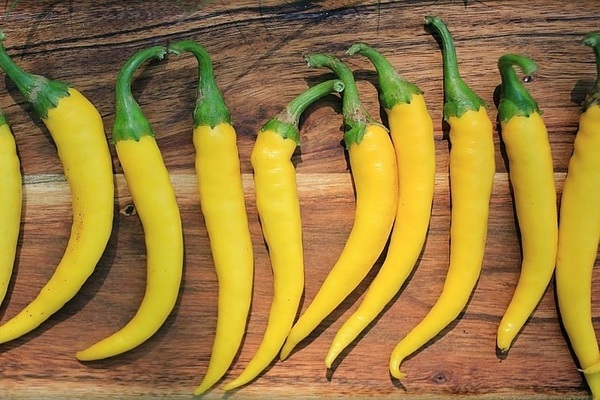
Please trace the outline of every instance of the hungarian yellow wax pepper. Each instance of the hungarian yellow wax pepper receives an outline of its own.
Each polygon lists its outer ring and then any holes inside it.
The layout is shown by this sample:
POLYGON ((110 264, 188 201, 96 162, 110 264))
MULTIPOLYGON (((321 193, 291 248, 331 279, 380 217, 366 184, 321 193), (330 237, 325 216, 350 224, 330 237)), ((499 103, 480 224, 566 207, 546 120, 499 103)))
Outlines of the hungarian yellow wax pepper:
POLYGON ((484 101, 473 92, 460 77, 453 40, 446 26, 439 17, 426 17, 426 24, 431 25, 441 36, 443 55, 444 87, 445 100, 444 109, 444 117, 450 125, 449 139, 452 144, 449 159, 451 201, 450 262, 445 282, 439 297, 426 316, 393 349, 390 359, 390 372, 396 379, 402 379, 406 374, 399 369, 402 361, 420 348, 457 318, 467 304, 479 277, 484 256, 490 200, 495 172, 495 163, 492 124, 488 116, 484 101))
POLYGON ((232 124, 229 110, 217 85, 213 72, 212 61, 205 49, 196 42, 184 40, 169 45, 169 51, 178 54, 185 51, 190 52, 196 57, 199 66, 198 95, 194 115, 193 141, 196 151, 195 163, 201 207, 209 238, 211 250, 219 283, 217 327, 210 361, 203 380, 194 391, 195 395, 202 394, 213 386, 226 372, 238 351, 244 335, 252 297, 254 265, 253 252, 244 195, 237 144, 237 136, 232 124))
POLYGON ((335 336, 325 360, 326 365, 330 369, 334 360, 375 318, 397 293, 412 271, 422 250, 429 224, 433 197, 436 165, 433 126, 422 92, 418 87, 399 76, 385 57, 364 43, 358 43, 349 48, 348 54, 362 54, 371 60, 378 73, 380 103, 387 113, 392 141, 394 145, 398 167, 399 195, 394 227, 391 235, 386 257, 377 275, 371 283, 359 307, 343 324, 335 336))
POLYGON ((339 79, 318 84, 306 90, 289 103, 285 110, 265 124, 258 134, 251 158, 254 174, 257 207, 265 240, 267 244, 273 272, 273 299, 264 336, 256 353, 240 375, 223 388, 230 390, 249 382, 262 372, 277 355, 287 336, 295 319, 304 289, 304 264, 302 234, 302 226, 294 165, 291 158, 300 141, 300 134, 298 128, 300 116, 305 109, 317 100, 330 93, 343 91, 343 84, 339 79))
MULTIPOLYGON (((62 258, 51 277, 39 293, 23 310, 0 326, 0 343, 15 339, 33 330, 45 321, 76 295, 94 270, 107 245, 112 229, 114 210, 114 190, 112 162, 101 116, 93 104, 78 91, 64 83, 26 72, 13 62, 6 52, 4 46, 0 44, 0 66, 14 83, 46 126, 55 144, 71 194, 73 219, 68 243, 62 258)), ((0 32, 0 41, 4 40, 4 34, 0 32)))
POLYGON ((20 229, 22 204, 22 179, 20 169, 20 162, 14 137, 12 133, 5 113, 0 109, 0 304, 4 300, 10 281, 14 265, 20 229))
POLYGON ((597 257, 598 245, 600 238, 600 45, 600 34, 592 32, 584 36, 583 43, 593 49, 596 61, 597 77, 595 86, 584 102, 574 143, 574 149, 569 164, 561 196, 557 258, 555 273, 557 297, 562 322, 575 356, 591 391, 593 400, 600 400, 600 353, 592 317, 592 281, 594 265, 597 257))
POLYGON ((86 361, 102 359, 117 355, 137 347, 156 333, 170 314, 177 300, 182 276, 183 262, 183 237, 181 219, 173 188, 152 128, 132 94, 131 89, 131 81, 137 68, 147 60, 164 56, 167 50, 159 45, 138 51, 125 63, 118 75, 116 86, 115 117, 112 133, 116 151, 138 216, 142 224, 147 253, 147 272, 145 293, 136 313, 126 325, 112 334, 87 348, 76 353, 77 360, 86 361))
POLYGON ((552 156, 546 128, 537 104, 527 91, 513 68, 516 64, 527 74, 531 74, 538 68, 533 61, 520 55, 506 54, 497 61, 502 80, 500 99, 498 113, 501 126, 501 134, 509 161, 510 182, 513 189, 516 214, 519 225, 523 259, 519 279, 512 298, 498 327, 497 340, 497 348, 503 352, 508 351, 512 343, 541 299, 552 277, 556 260, 558 235, 556 195, 552 156))
POLYGON ((384 248, 392 228, 396 211, 398 198, 398 179, 396 159, 392 142, 386 129, 372 119, 362 105, 352 72, 341 60, 326 54, 311 54, 305 57, 310 66, 329 68, 337 74, 344 84, 342 111, 347 129, 343 137, 349 154, 350 166, 356 190, 356 201, 355 218, 351 231, 339 257, 322 284, 312 301, 292 328, 280 354, 281 359, 287 358, 295 346, 306 337, 356 288, 376 262, 384 248))

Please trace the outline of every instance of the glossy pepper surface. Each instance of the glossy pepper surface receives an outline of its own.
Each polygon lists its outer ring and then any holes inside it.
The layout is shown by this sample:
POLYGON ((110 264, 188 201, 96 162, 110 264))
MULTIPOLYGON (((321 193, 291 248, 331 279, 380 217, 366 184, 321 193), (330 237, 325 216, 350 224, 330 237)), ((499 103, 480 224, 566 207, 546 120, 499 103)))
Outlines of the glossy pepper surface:
POLYGON ((179 41, 168 46, 171 53, 191 52, 196 58, 199 66, 198 93, 194 116, 193 140, 196 152, 195 163, 201 207, 209 238, 211 250, 219 283, 217 327, 209 366, 201 383, 194 391, 195 396, 201 394, 212 387, 226 372, 238 351, 245 332, 247 319, 251 304, 254 267, 253 251, 249 228, 237 146, 236 132, 232 124, 229 110, 216 83, 210 56, 202 46, 192 41, 179 41))
MULTIPOLYGON (((111 158, 101 116, 92 103, 78 91, 64 83, 26 72, 13 62, 6 52, 4 46, 0 45, 0 65, 46 126, 55 144, 71 193, 73 218, 69 239, 63 256, 51 277, 39 293, 23 310, 0 326, 0 343, 10 341, 27 333, 39 326, 76 295, 96 267, 105 249, 112 231, 114 208, 114 188, 111 158)), ((0 42, 5 36, 0 32, 0 42)))
POLYGON ((267 244, 273 273, 273 297, 267 325, 263 338, 254 356, 241 374, 225 386, 224 390, 230 390, 249 382, 261 373, 278 354, 294 322, 304 289, 304 264, 302 234, 302 225, 294 165, 291 158, 300 143, 299 120, 305 109, 319 99, 329 94, 342 91, 344 86, 340 80, 332 80, 315 85, 293 99, 281 113, 267 122, 259 132, 251 156, 251 162, 253 166, 257 207, 265 240, 267 244))
POLYGON ((597 79, 593 89, 584 102, 579 121, 579 128, 575 138, 573 152, 569 162, 568 169, 561 196, 557 258, 555 273, 557 297, 561 320, 576 358, 590 388, 593 399, 600 399, 600 353, 592 317, 592 278, 600 237, 600 138, 600 34, 592 32, 584 36, 583 43, 594 50, 597 68, 597 79))
POLYGON ((426 105, 423 93, 418 87, 398 75, 388 60, 373 48, 363 43, 358 43, 349 48, 348 53, 352 55, 357 53, 367 57, 374 64, 378 75, 380 103, 387 113, 392 141, 395 149, 398 170, 399 188, 399 196, 395 220, 385 260, 377 275, 371 283, 358 309, 345 321, 336 334, 326 358, 326 365, 330 369, 334 360, 382 311, 399 290, 410 274, 422 250, 429 224, 434 191, 435 171, 436 166, 433 124, 426 105))
POLYGON ((553 275, 556 258, 558 234, 556 195, 552 156, 546 128, 537 104, 524 87, 513 67, 517 65, 527 74, 532 74, 536 69, 536 64, 528 58, 513 54, 506 54, 499 58, 498 65, 502 79, 502 83, 498 113, 501 126, 501 135, 508 155, 510 183, 513 189, 516 214, 519 225, 523 260, 519 279, 512 298, 498 327, 497 342, 498 349, 503 352, 508 351, 512 343, 541 299, 553 275))
POLYGON ((406 374, 400 370, 400 365, 404 359, 416 351, 438 334, 454 320, 466 306, 480 275, 485 249, 490 200, 495 172, 495 163, 492 124, 487 114, 485 102, 472 91, 460 77, 453 40, 444 22, 438 17, 426 17, 426 24, 434 28, 441 36, 443 55, 444 87, 445 102, 444 107, 444 117, 450 126, 449 139, 452 144, 449 159, 451 202, 450 263, 441 294, 429 312, 393 349, 390 359, 390 371, 393 377, 401 380, 406 374))
POLYGON ((0 304, 4 300, 11 278, 15 261, 20 229, 23 197, 20 163, 15 140, 5 113, 0 109, 0 304))
POLYGON ((355 185, 356 195, 355 219, 348 238, 337 261, 325 279, 312 301, 292 328, 280 354, 280 359, 285 359, 297 344, 306 337, 354 290, 367 274, 382 252, 389 236, 396 212, 398 197, 398 176, 394 149, 387 130, 371 118, 360 101, 353 74, 347 66, 339 59, 326 54, 311 54, 305 57, 309 66, 329 68, 336 73, 344 85, 342 109, 346 129, 344 140, 349 154, 350 166, 355 185))
POLYGON ((131 81, 137 68, 146 61, 153 58, 161 59, 167 51, 164 47, 156 46, 138 51, 124 64, 117 78, 116 89, 115 117, 112 135, 121 167, 138 216, 142 224, 147 254, 147 270, 145 294, 135 314, 126 325, 114 333, 76 354, 77 360, 86 361, 102 359, 118 355, 139 346, 157 332, 170 314, 177 300, 182 276, 183 260, 183 238, 180 214, 173 188, 152 128, 132 94, 131 89, 131 81))

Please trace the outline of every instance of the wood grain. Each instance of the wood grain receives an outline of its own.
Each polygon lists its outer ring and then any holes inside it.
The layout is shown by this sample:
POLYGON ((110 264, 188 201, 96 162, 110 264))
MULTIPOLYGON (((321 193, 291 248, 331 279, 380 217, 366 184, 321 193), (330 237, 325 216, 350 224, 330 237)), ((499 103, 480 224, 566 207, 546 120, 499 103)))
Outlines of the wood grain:
MULTIPOLYGON (((524 53, 538 62, 539 70, 527 87, 543 109, 553 153, 559 197, 577 126, 579 105, 594 83, 596 73, 592 52, 579 43, 586 32, 598 29, 598 1, 419 0, 411 1, 337 0, 326 2, 245 0, 235 1, 40 1, 22 1, 1 21, 8 51, 21 66, 32 72, 71 83, 93 101, 103 115, 109 140, 114 114, 114 83, 120 67, 136 50, 181 39, 198 40, 212 55, 217 78, 236 125, 256 263, 254 297, 244 344, 226 380, 240 373, 262 339, 272 292, 270 266, 255 207, 250 154, 257 130, 299 92, 331 75, 325 70, 307 69, 301 55, 315 51, 339 55, 354 69, 363 101, 373 116, 381 117, 372 68, 364 59, 344 57, 344 50, 356 41, 366 41, 383 52, 405 77, 423 88, 434 121, 437 156, 436 190, 428 239, 414 274, 393 302, 328 372, 323 359, 336 330, 355 307, 380 266, 379 262, 360 286, 285 362, 274 362, 254 383, 231 394, 235 398, 367 398, 449 398, 473 396, 480 398, 586 398, 588 394, 558 321, 552 284, 506 359, 495 355, 495 332, 519 274, 520 250, 503 149, 496 135, 497 165, 486 252, 481 278, 466 310, 451 326, 403 364, 409 376, 401 383, 391 380, 387 369, 389 353, 398 340, 423 317, 438 296, 447 270, 450 222, 447 127, 442 121, 441 56, 436 38, 423 28, 423 17, 433 13, 444 18, 455 38, 463 78, 488 103, 490 117, 496 117, 494 92, 500 81, 496 68, 497 57, 507 52, 524 53)), ((73 353, 121 327, 135 313, 145 286, 145 251, 140 220, 124 212, 131 200, 113 150, 116 186, 114 232, 97 270, 74 300, 34 332, 0 347, 0 388, 3 396, 14 398, 188 398, 207 367, 216 323, 217 284, 196 188, 191 130, 197 72, 194 58, 184 55, 143 66, 134 84, 134 94, 151 121, 173 181, 183 217, 186 251, 184 283, 176 309, 163 328, 143 346, 113 359, 84 364, 76 361, 73 353)), ((70 229, 70 195, 50 136, 10 81, 5 78, 0 101, 14 128, 24 175, 25 200, 18 256, 9 293, 0 311, 3 321, 18 312, 37 292, 52 273, 63 252, 70 229)), ((341 141, 340 103, 332 95, 308 110, 302 120, 302 148, 295 154, 304 228, 306 286, 303 307, 307 306, 341 250, 351 226, 354 207, 352 183, 341 141)), ((600 304, 600 277, 594 276, 594 305, 600 304)), ((206 398, 228 397, 217 386, 206 398)), ((600 320, 600 310, 594 306, 595 321, 600 320)))

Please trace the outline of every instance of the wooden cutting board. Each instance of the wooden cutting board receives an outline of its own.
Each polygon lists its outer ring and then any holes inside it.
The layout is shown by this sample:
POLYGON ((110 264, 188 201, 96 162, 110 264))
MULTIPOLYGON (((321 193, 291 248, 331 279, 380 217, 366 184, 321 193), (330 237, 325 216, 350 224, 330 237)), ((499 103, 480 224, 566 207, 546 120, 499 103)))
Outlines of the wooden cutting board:
MULTIPOLYGON (((341 56, 355 72, 362 100, 373 116, 380 117, 373 69, 365 59, 344 57, 344 51, 355 41, 366 41, 385 54, 403 76, 422 87, 434 122, 437 157, 436 189, 429 234, 416 270, 398 296, 330 371, 324 367, 324 356, 337 329, 355 308, 380 266, 380 261, 353 294, 284 362, 275 362, 253 383, 230 395, 234 398, 367 398, 586 398, 588 394, 557 317, 552 284, 506 358, 496 357, 494 334, 520 274, 520 248, 506 168, 506 158, 496 133, 496 171, 483 272, 467 308, 455 322, 402 365, 409 376, 400 384, 389 377, 388 362, 391 349, 423 317, 438 296, 447 271, 450 221, 447 126, 442 123, 442 83, 441 54, 436 38, 423 28, 424 17, 433 13, 443 18, 454 35, 463 78, 488 103, 490 117, 497 118, 494 92, 500 80, 496 67, 497 58, 507 52, 527 54, 539 63, 539 70, 527 87, 543 109, 553 153, 558 196, 561 189, 577 126, 580 103, 597 78, 592 50, 580 45, 584 33, 599 28, 600 3, 594 0, 568 2, 549 0, 522 1, 458 0, 374 1, 366 0, 302 1, 38 1, 20 1, 1 21, 9 54, 26 70, 73 84, 95 104, 103 116, 109 141, 114 113, 114 83, 120 67, 136 50, 181 39, 193 39, 205 46, 212 56, 218 83, 230 108, 236 127, 256 264, 253 304, 243 345, 224 382, 242 371, 262 338, 272 294, 270 264, 258 222, 249 157, 258 128, 308 86, 332 76, 325 70, 308 69, 301 55, 316 51, 341 56)), ((138 74, 132 89, 154 128, 180 204, 186 245, 185 272, 180 298, 171 317, 155 336, 135 350, 106 361, 79 363, 73 354, 123 326, 135 312, 145 290, 145 250, 140 220, 122 211, 132 203, 112 145, 116 185, 114 232, 100 264, 78 295, 34 332, 0 347, 0 394, 14 398, 188 398, 206 371, 216 324, 217 283, 197 194, 191 134, 197 72, 194 58, 169 56, 165 61, 145 65, 138 74)), ((4 79, 0 103, 10 119, 21 156, 25 196, 21 235, 15 269, 8 295, 0 311, 2 321, 12 317, 33 298, 52 273, 64 250, 71 223, 70 195, 51 137, 10 81, 4 79)), ((331 96, 309 109, 302 119, 302 148, 295 156, 303 221, 306 270, 304 308, 308 305, 342 248, 353 221, 354 193, 343 146, 339 100, 331 96)), ((594 305, 600 304, 600 276, 594 276, 594 305)), ((205 398, 228 398, 217 385, 205 398)), ((594 307, 595 318, 600 320, 600 308, 594 307)))

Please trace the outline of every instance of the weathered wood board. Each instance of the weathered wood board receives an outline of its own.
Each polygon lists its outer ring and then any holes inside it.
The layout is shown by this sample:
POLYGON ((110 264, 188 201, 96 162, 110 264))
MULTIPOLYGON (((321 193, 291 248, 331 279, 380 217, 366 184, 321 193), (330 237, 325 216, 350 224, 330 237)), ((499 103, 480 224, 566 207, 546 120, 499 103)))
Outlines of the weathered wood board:
MULTIPOLYGON (((366 59, 345 57, 344 52, 355 41, 365 41, 384 53, 404 77, 422 87, 434 121, 437 156, 436 192, 427 242, 413 276, 383 314, 343 356, 332 371, 326 371, 323 359, 335 332, 354 309, 380 264, 339 308, 284 362, 275 362, 255 382, 229 395, 216 386, 205 398, 324 398, 458 398, 586 398, 588 393, 558 320, 552 284, 506 358, 496 357, 495 331, 520 273, 520 249, 504 153, 496 133, 496 172, 485 260, 480 280, 464 313, 451 326, 403 364, 408 376, 401 384, 390 378, 387 359, 394 345, 423 317, 438 296, 447 270, 450 220, 447 126, 442 122, 441 52, 435 37, 422 26, 425 15, 437 14, 447 22, 455 38, 462 76, 488 104, 490 117, 497 118, 494 92, 500 80, 496 67, 498 57, 507 52, 529 55, 540 65, 528 88, 543 110, 553 152, 558 199, 577 128, 579 105, 597 77, 592 51, 579 43, 586 32, 600 28, 600 2, 452 0, 378 1, 361 0, 311 1, 32 1, 22 0, 1 20, 7 50, 18 64, 32 72, 71 83, 87 96, 102 113, 110 141, 114 110, 114 83, 120 67, 136 50, 181 39, 198 40, 212 55, 217 79, 235 120, 256 263, 254 296, 244 344, 224 381, 239 374, 261 341, 272 294, 270 265, 255 207, 250 154, 257 130, 301 90, 332 75, 326 71, 307 68, 301 55, 315 51, 341 56, 355 72, 363 102, 372 114, 380 118, 374 72, 366 59)), ((81 364, 73 354, 121 327, 134 314, 145 289, 145 250, 140 220, 121 211, 132 202, 112 145, 116 190, 114 230, 110 243, 94 274, 71 302, 32 333, 0 347, 0 394, 14 398, 188 398, 207 368, 216 322, 217 284, 197 192, 191 135, 197 73, 195 60, 189 56, 171 56, 143 67, 133 85, 134 93, 152 124, 175 188, 182 214, 186 249, 184 281, 177 306, 165 325, 154 337, 133 351, 108 360, 81 364)), ((51 275, 64 250, 70 227, 70 195, 54 146, 48 133, 11 82, 4 78, 0 101, 11 122, 21 158, 25 193, 22 229, 13 280, 0 314, 5 321, 28 303, 51 275)), ((303 220, 306 269, 305 309, 339 254, 353 221, 354 193, 343 147, 339 101, 331 96, 308 110, 302 121, 302 148, 295 156, 303 220)), ((600 304, 600 277, 594 277, 594 305, 600 304)), ((595 319, 600 319, 600 308, 594 307, 595 319)))

